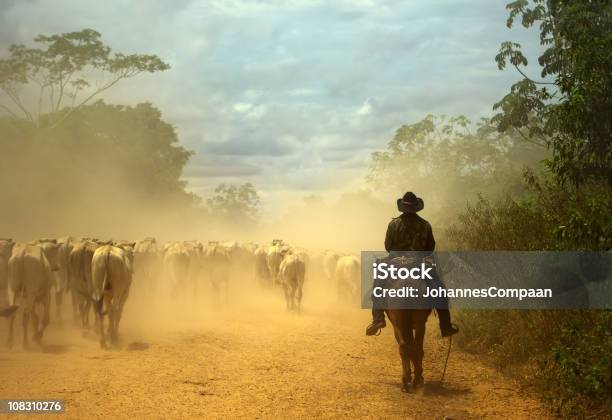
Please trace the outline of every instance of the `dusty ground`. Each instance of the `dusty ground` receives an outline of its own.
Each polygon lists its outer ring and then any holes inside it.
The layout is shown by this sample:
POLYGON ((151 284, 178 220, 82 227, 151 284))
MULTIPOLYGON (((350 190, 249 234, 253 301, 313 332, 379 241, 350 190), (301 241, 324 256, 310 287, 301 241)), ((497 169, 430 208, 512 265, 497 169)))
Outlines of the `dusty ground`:
MULTIPOLYGON (((434 318, 430 319, 425 358, 425 388, 417 394, 405 394, 400 391, 400 360, 391 328, 386 328, 380 337, 364 337, 364 329, 369 321, 368 311, 306 301, 302 315, 284 313, 282 302, 272 295, 248 304, 244 303, 214 311, 202 310, 202 304, 184 304, 173 307, 152 303, 129 302, 121 329, 122 341, 119 349, 101 350, 93 334, 84 335, 68 321, 61 328, 55 321, 46 332, 44 348, 25 352, 18 336, 14 350, 0 349, 0 398, 60 398, 66 400, 66 415, 71 418, 167 418, 171 417, 190 418, 362 418, 547 418, 546 412, 536 399, 519 391, 517 385, 482 364, 474 357, 454 349, 451 355, 446 380, 441 387, 438 382, 448 342, 439 338, 434 318)), ((0 334, 4 341, 6 322, 0 319, 0 334)), ((20 314, 16 324, 20 327, 20 314)))

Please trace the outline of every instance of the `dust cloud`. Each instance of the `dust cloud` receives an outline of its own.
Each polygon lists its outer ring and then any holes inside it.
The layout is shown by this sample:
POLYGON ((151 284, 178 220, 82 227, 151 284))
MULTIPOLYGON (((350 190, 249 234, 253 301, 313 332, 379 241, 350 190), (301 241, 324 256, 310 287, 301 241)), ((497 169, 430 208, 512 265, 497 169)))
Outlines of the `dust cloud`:
POLYGON ((160 242, 179 240, 207 240, 253 242, 267 245, 273 238, 279 238, 292 245, 302 246, 311 250, 334 249, 344 253, 357 253, 361 250, 382 249, 386 226, 391 217, 396 217, 395 196, 382 200, 366 190, 347 192, 332 200, 325 200, 305 196, 301 202, 274 202, 273 206, 287 210, 278 216, 246 223, 242 220, 219 220, 208 214, 203 203, 188 202, 184 195, 143 190, 141 181, 135 182, 143 174, 131 173, 123 160, 114 161, 106 155, 100 157, 88 152, 86 160, 81 153, 75 153, 78 159, 66 153, 66 148, 45 144, 44 140, 31 148, 15 150, 9 155, 3 154, 0 169, 0 190, 4 191, 0 212, 0 236, 26 241, 42 237, 57 237, 68 236, 120 240, 135 240, 153 236, 160 242))

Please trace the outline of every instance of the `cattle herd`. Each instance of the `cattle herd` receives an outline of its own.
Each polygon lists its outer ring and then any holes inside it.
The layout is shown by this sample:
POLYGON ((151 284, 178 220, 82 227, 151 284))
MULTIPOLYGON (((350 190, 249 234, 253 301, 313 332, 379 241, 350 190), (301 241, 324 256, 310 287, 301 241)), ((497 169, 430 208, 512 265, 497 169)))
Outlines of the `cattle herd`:
POLYGON ((40 344, 51 317, 51 299, 55 300, 55 317, 61 322, 64 298, 70 295, 74 324, 86 331, 91 328, 91 321, 102 347, 106 347, 108 338, 113 345, 117 345, 119 325, 124 307, 130 295, 160 292, 176 300, 186 296, 208 295, 213 301, 219 303, 229 298, 229 283, 237 277, 248 280, 241 283, 273 291, 279 289, 284 295, 287 310, 300 312, 304 282, 318 282, 345 303, 357 303, 359 298, 360 259, 353 255, 341 255, 329 250, 311 254, 306 249, 287 245, 281 240, 273 240, 269 246, 246 243, 209 241, 205 244, 195 240, 160 244, 154 237, 136 241, 104 241, 92 238, 63 237, 56 239, 40 239, 23 244, 9 239, 0 239, 0 316, 8 319, 8 347, 13 346, 14 322, 17 314, 21 311, 23 323, 23 346, 30 347, 29 338, 40 344))

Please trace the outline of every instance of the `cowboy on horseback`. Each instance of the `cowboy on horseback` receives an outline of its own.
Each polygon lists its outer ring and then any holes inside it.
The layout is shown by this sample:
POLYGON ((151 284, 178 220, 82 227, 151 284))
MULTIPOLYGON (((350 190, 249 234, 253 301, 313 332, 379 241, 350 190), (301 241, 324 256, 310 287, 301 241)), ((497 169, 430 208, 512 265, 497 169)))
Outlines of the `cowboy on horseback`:
MULTIPOLYGON (((435 242, 430 223, 416 214, 424 208, 424 201, 411 192, 407 192, 403 197, 397 200, 397 207, 402 214, 398 217, 392 219, 388 226, 385 241, 385 247, 390 256, 394 252, 408 252, 412 251, 433 252, 435 247, 435 242)), ((436 303, 436 307, 442 336, 447 337, 457 333, 458 329, 451 323, 450 312, 448 308, 448 300, 445 298, 436 303)), ((376 335, 378 331, 386 326, 384 309, 377 308, 375 304, 372 310, 373 322, 366 328, 366 335, 376 335)), ((435 287, 445 287, 437 275, 429 281, 429 285, 435 287)))

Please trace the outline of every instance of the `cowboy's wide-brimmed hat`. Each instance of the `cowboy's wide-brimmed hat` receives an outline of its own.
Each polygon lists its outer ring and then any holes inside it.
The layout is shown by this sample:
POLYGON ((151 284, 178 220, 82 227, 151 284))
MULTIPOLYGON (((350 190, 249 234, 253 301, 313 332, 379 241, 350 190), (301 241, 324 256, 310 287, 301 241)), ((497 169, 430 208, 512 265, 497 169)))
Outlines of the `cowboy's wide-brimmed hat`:
POLYGON ((399 211, 405 213, 415 213, 421 211, 424 207, 424 203, 422 199, 418 197, 412 192, 406 192, 403 197, 397 200, 397 206, 399 211))

